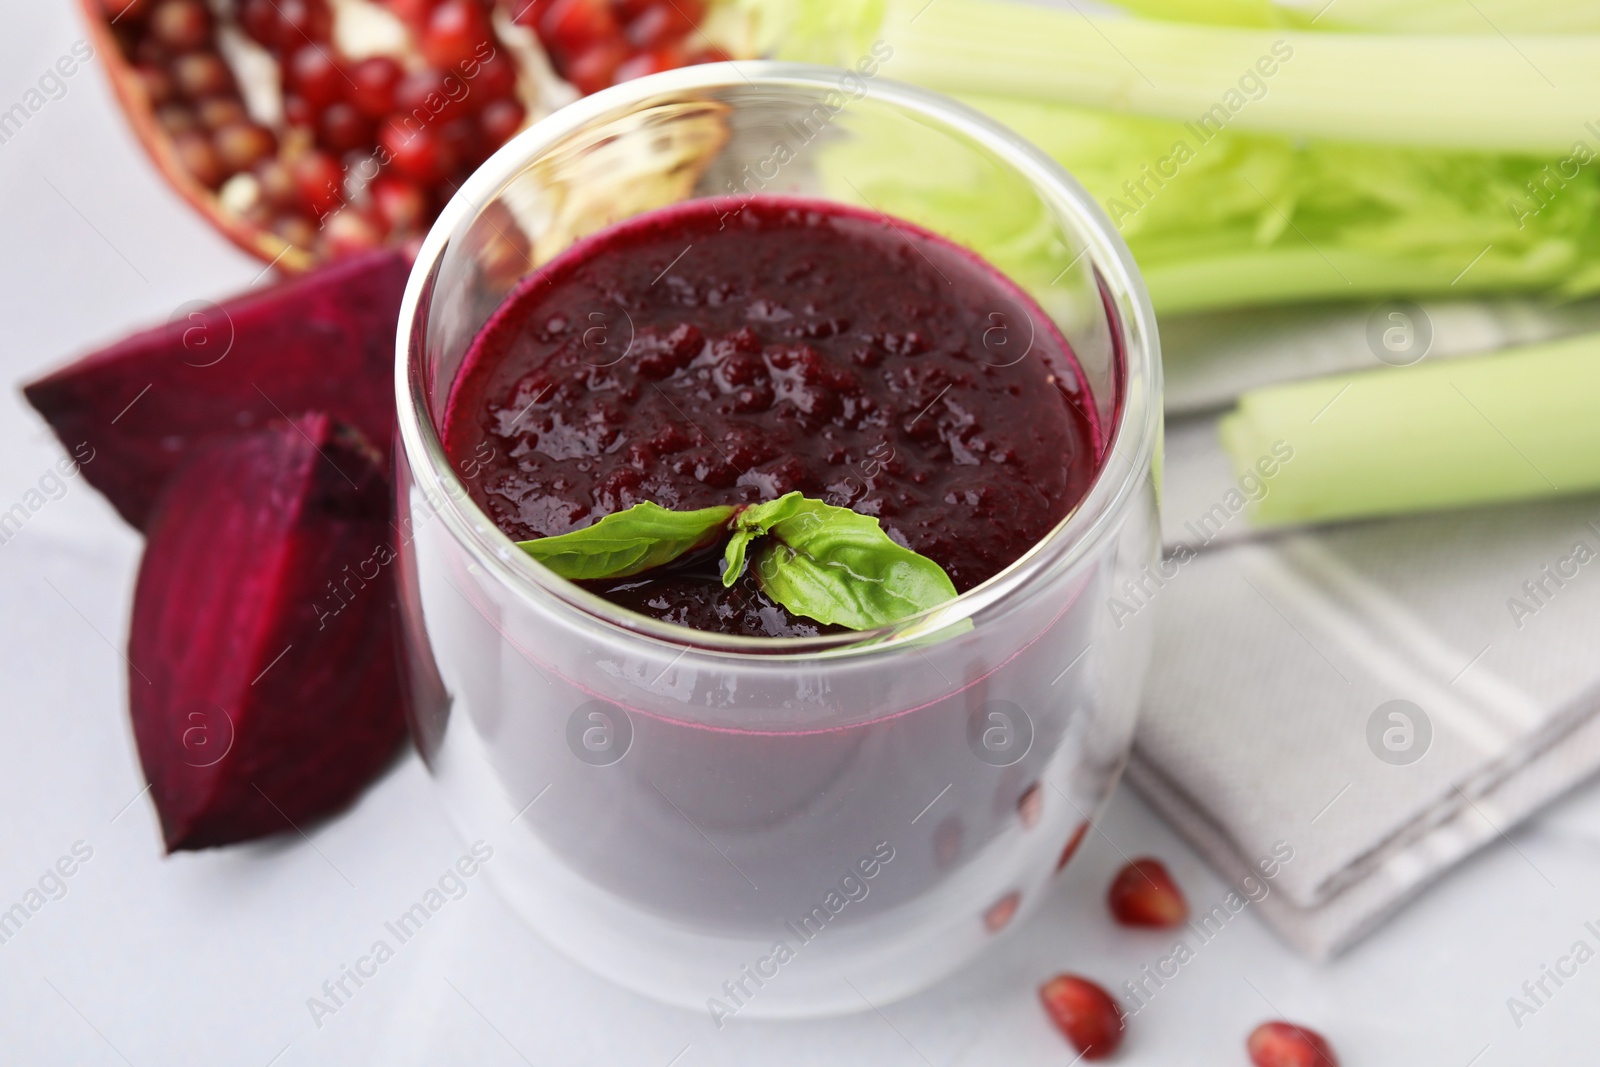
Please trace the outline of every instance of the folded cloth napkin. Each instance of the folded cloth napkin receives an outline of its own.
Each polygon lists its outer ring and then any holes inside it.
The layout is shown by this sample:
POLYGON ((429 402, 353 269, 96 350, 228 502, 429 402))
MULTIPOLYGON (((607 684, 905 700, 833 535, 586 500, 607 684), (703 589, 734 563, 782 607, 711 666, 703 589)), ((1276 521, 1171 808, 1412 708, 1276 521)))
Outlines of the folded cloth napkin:
MULTIPOLYGON (((1167 562, 1106 606, 1115 619, 1151 609, 1158 642, 1129 776, 1132 782, 1225 876, 1238 881, 1287 844, 1294 852, 1257 908, 1282 937, 1311 957, 1326 958, 1354 942, 1449 867, 1600 767, 1600 499, 1593 496, 1268 534, 1254 533, 1236 502, 1258 486, 1241 487, 1216 441, 1214 415, 1169 421, 1163 511, 1167 562)), ((1531 326, 1520 306, 1509 320, 1492 308, 1456 315, 1446 351, 1457 354, 1566 332, 1584 316, 1563 311, 1531 326)), ((1356 315, 1349 323, 1320 322, 1315 373, 1370 364, 1356 315)), ((1253 371, 1218 357, 1216 374, 1195 373, 1192 361, 1177 404, 1203 409, 1227 392, 1217 377, 1254 386, 1271 362, 1256 359, 1253 371)), ((1305 360, 1288 357, 1267 374, 1282 378, 1304 375, 1305 360)), ((1258 353, 1267 342, 1233 333, 1240 351, 1258 353)), ((1282 323, 1269 324, 1287 353, 1298 351, 1282 323)))

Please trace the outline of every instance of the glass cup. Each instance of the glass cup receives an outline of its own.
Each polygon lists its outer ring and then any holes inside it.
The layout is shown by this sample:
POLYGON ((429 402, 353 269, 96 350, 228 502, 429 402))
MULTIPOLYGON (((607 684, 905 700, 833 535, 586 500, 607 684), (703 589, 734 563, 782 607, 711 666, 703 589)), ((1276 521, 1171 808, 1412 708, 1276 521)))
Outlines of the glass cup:
MULTIPOLYGON (((1156 559, 1161 416, 1158 341, 1149 301, 1125 246, 1090 196, 1050 159, 1002 126, 943 97, 886 80, 891 61, 873 52, 850 70, 772 63, 702 65, 624 83, 553 113, 500 149, 451 200, 423 244, 405 297, 398 342, 400 568, 414 735, 455 824, 494 849, 485 873, 515 910, 557 949, 624 986, 712 1017, 800 1017, 862 1009, 908 995, 950 973, 1035 909, 1113 787, 1127 756, 1150 642, 1149 612, 1118 612, 1111 601, 1128 581, 1146 584, 1156 559), (693 631, 631 613, 554 576, 518 549, 467 497, 474 462, 450 463, 438 434, 451 385, 473 337, 516 280, 596 228, 686 198, 787 193, 880 207, 982 253, 1034 297, 1073 347, 1093 401, 1102 462, 1088 495, 1048 536, 1002 573, 945 605, 882 630, 812 638, 754 639, 693 631), (1004 206, 981 226, 961 201, 1004 206)), ((995 358, 1025 358, 1023 323, 1000 317, 995 358)))

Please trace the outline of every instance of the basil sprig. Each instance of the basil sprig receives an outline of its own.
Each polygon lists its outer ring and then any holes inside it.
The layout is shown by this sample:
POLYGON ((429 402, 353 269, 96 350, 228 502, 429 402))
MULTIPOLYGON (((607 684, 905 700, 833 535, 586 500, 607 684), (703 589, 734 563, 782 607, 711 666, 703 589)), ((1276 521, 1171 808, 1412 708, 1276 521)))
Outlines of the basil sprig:
POLYGON ((564 578, 583 579, 626 577, 662 565, 730 534, 724 555, 723 585, 732 586, 750 563, 763 592, 794 614, 862 631, 885 625, 953 599, 958 594, 939 564, 894 542, 874 518, 792 492, 770 502, 742 507, 728 506, 678 512, 647 502, 608 516, 587 528, 562 535, 520 542, 519 546, 564 578))

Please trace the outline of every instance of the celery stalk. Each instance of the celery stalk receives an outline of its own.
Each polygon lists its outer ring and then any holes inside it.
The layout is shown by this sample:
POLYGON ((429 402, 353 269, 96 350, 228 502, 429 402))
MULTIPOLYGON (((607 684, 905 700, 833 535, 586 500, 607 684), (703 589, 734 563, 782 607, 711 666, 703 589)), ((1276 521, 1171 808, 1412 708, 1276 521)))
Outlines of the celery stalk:
POLYGON ((1212 114, 1230 128, 1341 140, 1492 151, 1563 152, 1583 133, 1600 93, 1600 35, 1521 35, 1513 47, 1500 35, 1396 36, 1220 26, 1101 15, 991 0, 735 0, 756 15, 758 39, 771 43, 780 58, 827 59, 849 65, 874 37, 895 49, 884 69, 889 76, 951 92, 979 92, 1074 104, 1193 122, 1212 114), (1267 87, 1263 94, 1248 100, 1238 86, 1246 74, 1267 87), (1271 68, 1270 79, 1254 72, 1271 68))
MULTIPOLYGON (((969 95, 963 99, 1014 129, 1054 157, 1093 194, 1128 241, 1159 313, 1306 300, 1558 289, 1573 295, 1600 287, 1600 159, 1586 166, 1540 205, 1526 187, 1542 175, 1548 159, 1319 142, 1301 145, 1281 137, 1224 131, 1203 144, 1180 123, 987 95, 969 95), (1148 174, 1180 139, 1195 150, 1174 176, 1152 183, 1148 174), (1520 215, 1508 209, 1514 202, 1528 205, 1520 215)), ((896 144, 888 131, 825 147, 820 169, 847 198, 857 189, 883 210, 928 221, 1017 277, 1031 277, 1032 257, 1046 256, 1037 219, 1018 213, 1026 198, 995 188, 992 176, 964 173, 962 158, 928 159, 928 148, 896 144), (904 164, 919 152, 914 170, 904 164)))
POLYGON ((1587 335, 1472 359, 1459 359, 1272 386, 1246 393, 1218 428, 1221 442, 1241 478, 1263 457, 1282 458, 1285 444, 1293 453, 1266 482, 1266 494, 1251 507, 1252 522, 1261 526, 1379 516, 1584 492, 1600 486, 1600 335, 1587 335))
POLYGON ((1240 26, 1282 26, 1338 32, 1343 31, 1404 33, 1495 34, 1600 32, 1600 8, 1587 0, 1416 0, 1311 0, 1298 3, 1287 0, 1115 0, 1117 6, 1137 15, 1174 21, 1240 26))

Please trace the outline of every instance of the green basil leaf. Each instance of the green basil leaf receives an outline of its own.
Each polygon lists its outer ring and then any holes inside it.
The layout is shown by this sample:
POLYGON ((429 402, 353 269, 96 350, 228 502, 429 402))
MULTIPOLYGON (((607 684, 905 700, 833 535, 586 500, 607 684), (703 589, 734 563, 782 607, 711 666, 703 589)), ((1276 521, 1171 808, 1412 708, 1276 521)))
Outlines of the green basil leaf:
POLYGON ((562 535, 518 542, 518 546, 562 577, 576 580, 626 577, 669 563, 690 551, 717 542, 737 507, 721 506, 691 511, 674 511, 647 501, 607 516, 588 527, 562 535))
POLYGON ((874 518, 793 494, 742 512, 735 521, 737 529, 747 524, 765 528, 767 535, 756 554, 756 575, 765 593, 794 614, 863 631, 885 625, 953 599, 958 593, 939 564, 892 541, 874 518))
POLYGON ((747 506, 737 514, 734 523, 734 533, 725 551, 724 586, 732 586, 743 573, 748 545, 766 534, 773 524, 795 514, 807 502, 802 494, 796 490, 769 502, 747 506))

